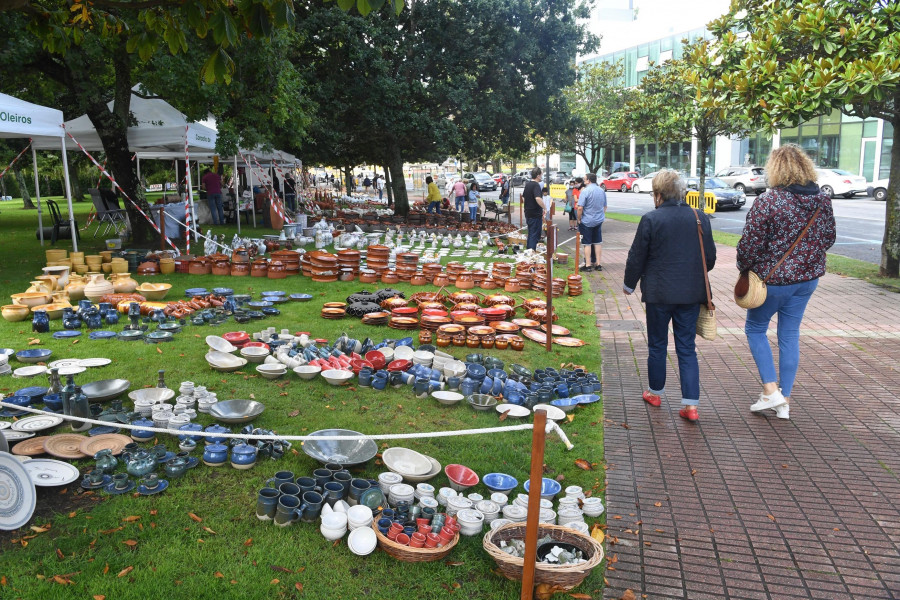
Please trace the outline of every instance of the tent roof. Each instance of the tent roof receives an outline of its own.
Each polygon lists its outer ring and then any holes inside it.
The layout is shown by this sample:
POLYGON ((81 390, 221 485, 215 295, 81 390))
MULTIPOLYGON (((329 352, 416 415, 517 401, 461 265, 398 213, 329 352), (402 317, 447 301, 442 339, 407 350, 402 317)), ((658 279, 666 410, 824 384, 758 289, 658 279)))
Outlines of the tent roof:
POLYGON ((60 149, 60 138, 65 135, 62 128, 63 118, 62 111, 27 102, 5 94, 0 94, 0 138, 13 138, 30 137, 37 141, 45 142, 54 149, 60 149))
MULTIPOLYGON (((161 98, 144 98, 132 93, 129 109, 138 123, 128 128, 128 142, 130 151, 157 152, 179 152, 184 156, 186 135, 189 152, 209 152, 214 150, 217 136, 215 128, 202 123, 188 122, 186 116, 161 98)), ((99 151, 103 149, 100 137, 86 114, 65 123, 65 129, 89 151, 99 151)), ((69 148, 78 148, 69 139, 67 143, 69 148)), ((107 105, 112 112, 114 101, 110 101, 107 105)), ((50 146, 38 145, 39 148, 50 146)))

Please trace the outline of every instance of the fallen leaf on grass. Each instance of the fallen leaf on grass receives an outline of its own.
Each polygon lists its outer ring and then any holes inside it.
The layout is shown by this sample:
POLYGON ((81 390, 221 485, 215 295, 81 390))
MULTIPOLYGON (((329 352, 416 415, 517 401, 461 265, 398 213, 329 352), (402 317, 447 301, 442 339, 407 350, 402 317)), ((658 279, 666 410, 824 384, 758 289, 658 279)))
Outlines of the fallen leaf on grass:
POLYGON ((30 529, 38 533, 43 533, 50 530, 51 527, 52 526, 48 525, 44 527, 35 526, 31 526, 30 529))
POLYGON ((189 517, 193 520, 199 523, 203 521, 203 519, 192 512, 189 512, 189 517))
POLYGON ((64 560, 65 558, 65 556, 63 552, 58 548, 56 549, 56 553, 58 557, 60 560, 64 560))
POLYGON ((58 575, 54 575, 51 580, 61 585, 65 585, 74 584, 69 578, 58 575))
POLYGON ((141 518, 140 516, 132 515, 133 516, 129 516, 122 519, 123 522, 132 522, 140 520, 141 518))
POLYGON ((216 532, 207 526, 204 526, 203 529, 204 530, 209 533, 213 535, 217 535, 216 532))
POLYGON ((125 576, 131 572, 135 568, 132 566, 128 566, 122 570, 118 573, 117 578, 120 578, 125 576))
POLYGON ((160 354, 164 353, 163 352, 162 349, 157 346, 156 351, 160 354))
POLYGON ((593 470, 593 467, 590 462, 584 459, 575 459, 575 466, 583 470, 593 470))
POLYGON ((294 410, 287 415, 290 417, 295 417, 299 415, 300 413, 300 411, 298 410, 294 410))
POLYGON ((103 574, 107 574, 109 571, 109 566, 107 562, 103 570, 103 574))
MULTIPOLYGON (((294 587, 296 588, 298 592, 302 593, 303 589, 303 584, 299 582, 297 582, 294 587)), ((336 540, 339 541, 341 540, 336 540)))
POLYGON ((96 594, 98 595, 93 595, 93 600, 105 600, 106 597, 103 595, 96 594))
POLYGON ((135 540, 133 540, 129 539, 122 542, 124 544, 130 547, 135 547, 139 543, 135 540))
POLYGON ((68 514, 69 519, 70 518, 74 518, 77 514, 77 511, 73 511, 68 514))
POLYGON ((292 574, 293 572, 292 570, 281 566, 275 565, 270 565, 270 568, 275 571, 292 574))
POLYGON ((274 578, 270 581, 270 585, 275 585, 281 582, 280 581, 280 580, 276 578, 274 578))
POLYGON ((334 541, 332 547, 334 548, 341 544, 341 539, 338 539, 334 541))
POLYGON ((501 413, 498 420, 501 422, 506 420, 510 411, 511 410, 506 410, 501 413))
POLYGON ((578 600, 591 600, 592 598, 590 595, 581 593, 573 593, 569 594, 569 596, 578 600))
POLYGON ((124 527, 119 527, 105 530, 101 530, 100 534, 111 534, 120 531, 124 529, 124 527))
POLYGON ((252 538, 248 538, 244 543, 243 545, 246 546, 251 546, 253 541, 252 538))
POLYGON ((149 514, 152 516, 156 516, 158 512, 156 509, 152 509, 149 514))
POLYGON ((41 343, 40 339, 34 338, 30 338, 27 344, 27 345, 31 346, 32 345, 36 345, 41 343))
POLYGON ((0 586, 4 586, 3 587, 7 586, 8 582, 6 576, 0 576, 0 586))

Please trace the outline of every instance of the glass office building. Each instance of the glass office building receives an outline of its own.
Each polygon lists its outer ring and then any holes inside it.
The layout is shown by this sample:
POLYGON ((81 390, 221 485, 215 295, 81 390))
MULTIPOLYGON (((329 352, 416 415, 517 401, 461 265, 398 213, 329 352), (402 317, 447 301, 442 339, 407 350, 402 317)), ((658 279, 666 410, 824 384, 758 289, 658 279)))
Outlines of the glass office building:
MULTIPOLYGON (((774 134, 760 133, 744 138, 718 137, 704 158, 697 156, 697 143, 689 139, 671 143, 662 143, 657 140, 633 139, 631 144, 611 149, 611 155, 602 157, 601 165, 614 171, 637 170, 645 173, 662 168, 673 168, 695 176, 705 165, 707 174, 713 174, 729 166, 764 164, 772 149, 786 143, 799 144, 820 167, 838 168, 864 176, 869 181, 888 177, 893 134, 892 125, 879 119, 860 119, 835 111, 805 122, 794 128, 780 130, 774 134)), ((625 85, 637 86, 652 65, 681 58, 684 39, 694 41, 712 36, 705 28, 699 28, 614 52, 582 60, 581 64, 606 62, 623 64, 625 85)), ((584 171, 585 163, 579 158, 576 170, 584 171)))

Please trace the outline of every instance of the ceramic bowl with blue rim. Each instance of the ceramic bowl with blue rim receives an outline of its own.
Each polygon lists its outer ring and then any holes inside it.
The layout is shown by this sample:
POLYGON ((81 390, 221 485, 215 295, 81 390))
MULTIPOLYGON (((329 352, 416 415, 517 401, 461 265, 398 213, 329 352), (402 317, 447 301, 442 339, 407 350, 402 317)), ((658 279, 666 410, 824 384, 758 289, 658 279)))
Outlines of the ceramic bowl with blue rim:
POLYGON ((581 404, 590 404, 596 402, 600 399, 600 396, 596 394, 580 394, 582 395, 575 396, 570 399, 577 400, 581 404))
POLYGON ((275 290, 277 291, 262 291, 261 294, 263 297, 272 296, 283 296, 287 293, 283 291, 279 291, 275 290))
POLYGON ((290 300, 304 302, 312 300, 312 295, 303 293, 298 293, 296 294, 292 294, 289 296, 290 300))
POLYGON ((229 296, 233 295, 234 291, 232 288, 217 287, 212 290, 215 295, 222 296, 229 296))
MULTIPOLYGON (((551 500, 561 491, 561 484, 554 479, 546 478, 542 478, 541 493, 541 498, 551 500)), ((530 489, 530 480, 525 480, 524 487, 527 493, 530 489)))
POLYGON ((489 473, 483 476, 482 480, 485 486, 493 493, 499 492, 501 493, 505 493, 517 487, 518 483, 517 479, 509 475, 501 473, 489 473))
POLYGON ((29 387, 23 388, 14 392, 13 396, 26 396, 30 398, 32 403, 41 402, 45 394, 49 389, 45 386, 31 386, 29 387))
POLYGON ((573 410, 580 403, 576 396, 572 398, 563 398, 551 401, 550 404, 562 410, 567 413, 573 410))
POLYGON ((32 348, 34 349, 27 349, 16 352, 16 357, 18 361, 23 363, 32 364, 44 361, 50 356, 52 355, 52 350, 48 349, 32 348))
POLYGON ((83 333, 79 330, 63 330, 52 333, 52 337, 55 339, 64 339, 76 337, 80 336, 83 333))
POLYGON ((272 307, 272 303, 266 300, 260 301, 252 301, 247 303, 248 307, 256 309, 268 307, 272 307))
POLYGON ((205 288, 190 288, 185 290, 185 295, 191 297, 198 296, 209 295, 210 292, 205 288))
POLYGON ((89 339, 93 340, 97 340, 110 339, 116 337, 117 333, 113 331, 103 330, 98 331, 93 331, 89 333, 89 339))

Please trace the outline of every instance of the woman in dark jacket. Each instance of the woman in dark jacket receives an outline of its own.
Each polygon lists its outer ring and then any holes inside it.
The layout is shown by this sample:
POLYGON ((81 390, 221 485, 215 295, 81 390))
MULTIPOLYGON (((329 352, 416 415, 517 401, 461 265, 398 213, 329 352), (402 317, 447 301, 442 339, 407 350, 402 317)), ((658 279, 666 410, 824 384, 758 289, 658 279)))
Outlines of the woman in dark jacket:
POLYGON ((758 197, 748 212, 742 237, 737 246, 737 266, 740 271, 752 270, 764 280, 768 275, 766 300, 761 306, 747 311, 745 333, 763 385, 759 400, 750 407, 754 413, 773 408, 778 418, 789 419, 789 402, 799 362, 799 327, 808 302, 817 286, 818 280, 825 272, 826 252, 835 242, 836 232, 830 195, 821 192, 817 184, 814 164, 798 145, 789 144, 772 151, 766 166, 767 181, 770 189, 758 197), (770 319, 778 313, 777 335, 779 350, 779 366, 777 374, 767 334, 770 319), (785 256, 808 223, 809 227, 800 242, 785 256), (775 268, 783 256, 785 260, 775 268))
POLYGON ((708 217, 701 211, 696 212, 684 203, 685 182, 675 170, 663 170, 652 181, 655 209, 642 217, 627 259, 623 291, 627 294, 632 293, 640 280, 642 299, 646 304, 649 390, 643 392, 643 399, 652 406, 660 406, 666 380, 666 361, 669 323, 673 327, 682 396, 680 416, 690 421, 698 420, 697 406, 699 402, 699 370, 695 346, 696 326, 701 304, 707 303, 704 273, 714 268, 716 253, 708 217), (706 260, 704 265, 697 227, 698 217, 701 226, 706 260))

